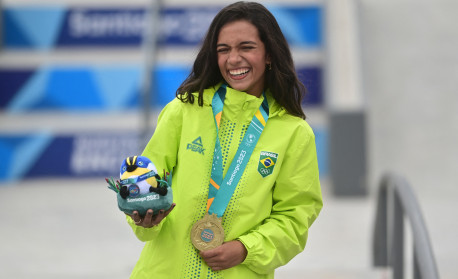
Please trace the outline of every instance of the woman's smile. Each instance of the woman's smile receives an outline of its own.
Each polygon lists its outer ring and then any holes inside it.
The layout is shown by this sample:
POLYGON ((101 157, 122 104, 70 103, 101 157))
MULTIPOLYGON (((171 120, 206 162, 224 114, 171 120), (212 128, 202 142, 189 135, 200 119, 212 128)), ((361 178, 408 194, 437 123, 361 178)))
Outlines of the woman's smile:
POLYGON ((250 69, 248 68, 238 68, 240 69, 229 70, 229 73, 233 79, 235 79, 239 80, 244 78, 249 73, 250 69))

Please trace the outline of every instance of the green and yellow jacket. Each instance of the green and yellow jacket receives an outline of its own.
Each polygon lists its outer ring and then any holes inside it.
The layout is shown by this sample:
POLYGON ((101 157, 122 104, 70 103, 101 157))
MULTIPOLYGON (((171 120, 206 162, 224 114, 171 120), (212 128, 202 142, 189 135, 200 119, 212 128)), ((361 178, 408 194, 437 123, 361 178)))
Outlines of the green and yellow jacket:
MULTIPOLYGON (((204 105, 184 103, 176 99, 169 103, 160 114, 155 132, 142 154, 150 158, 159 170, 173 171, 172 188, 176 207, 159 225, 148 229, 135 225, 129 216, 127 220, 138 239, 146 243, 130 278, 273 278, 275 268, 284 265, 304 249, 309 229, 322 208, 322 202, 314 135, 309 125, 303 120, 289 114, 266 92, 269 108, 269 119, 234 193, 222 219, 226 241, 238 239, 244 244, 248 252, 246 259, 242 264, 226 270, 214 272, 207 266, 191 243, 190 232, 192 225, 203 217, 206 211, 212 160, 216 137, 216 128, 211 106, 213 96, 219 86, 204 91, 204 105), (275 162, 268 169, 261 162, 268 156, 275 162)), ((263 95, 259 98, 228 87, 219 132, 223 158, 224 176, 253 117, 263 100, 263 95)))

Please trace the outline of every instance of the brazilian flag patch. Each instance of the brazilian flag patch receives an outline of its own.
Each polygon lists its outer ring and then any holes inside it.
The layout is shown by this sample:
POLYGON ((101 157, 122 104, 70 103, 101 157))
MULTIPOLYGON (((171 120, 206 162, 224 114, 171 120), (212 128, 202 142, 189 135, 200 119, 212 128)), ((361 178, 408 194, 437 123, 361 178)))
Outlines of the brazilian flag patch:
POLYGON ((258 166, 258 172, 262 175, 260 176, 265 177, 273 173, 274 168, 277 161, 278 155, 279 154, 265 151, 261 151, 258 166))

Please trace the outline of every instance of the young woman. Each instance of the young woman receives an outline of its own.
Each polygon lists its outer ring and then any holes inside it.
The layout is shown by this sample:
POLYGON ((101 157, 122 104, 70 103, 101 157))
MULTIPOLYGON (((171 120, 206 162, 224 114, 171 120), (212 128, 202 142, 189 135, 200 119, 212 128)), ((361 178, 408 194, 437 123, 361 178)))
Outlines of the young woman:
POLYGON ((322 203, 313 130, 306 122, 301 106, 301 101, 305 88, 297 78, 288 45, 273 15, 261 4, 249 2, 237 2, 222 9, 213 20, 190 74, 177 91, 177 98, 167 105, 160 114, 155 132, 142 155, 150 158, 159 170, 173 171, 172 186, 175 204, 167 211, 156 214, 150 209, 144 217, 135 212, 127 219, 137 237, 146 243, 139 260, 132 274, 132 278, 273 278, 275 268, 285 264, 304 249, 309 229, 321 210, 322 203))

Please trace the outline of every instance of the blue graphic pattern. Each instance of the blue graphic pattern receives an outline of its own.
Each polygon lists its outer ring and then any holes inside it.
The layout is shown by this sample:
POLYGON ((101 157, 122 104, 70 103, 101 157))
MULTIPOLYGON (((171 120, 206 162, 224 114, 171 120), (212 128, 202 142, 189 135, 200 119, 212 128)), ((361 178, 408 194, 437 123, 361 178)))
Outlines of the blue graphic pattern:
POLYGON ((23 8, 8 9, 3 13, 4 19, 4 40, 7 47, 19 47, 19 48, 32 46, 38 49, 48 49, 54 46, 61 24, 65 11, 61 8, 56 7, 40 8, 34 8, 27 7, 23 8))
POLYGON ((4 136, 0 137, 0 155, 2 159, 2 168, 0 168, 0 180, 6 179, 11 180, 15 180, 24 176, 32 168, 44 149, 50 144, 52 137, 47 133, 39 133, 31 135, 22 135, 4 136))
POLYGON ((289 44, 296 46, 309 47, 320 47, 322 43, 321 32, 321 8, 316 6, 304 7, 288 7, 268 6, 269 9, 275 17, 281 28, 284 35, 287 39, 289 44))
MULTIPOLYGON (((66 111, 85 111, 90 110, 119 111, 125 109, 139 109, 141 101, 140 90, 142 75, 141 67, 130 65, 120 65, 109 67, 81 67, 63 66, 55 67, 51 66, 27 70, 27 78, 22 78, 24 70, 0 71, 0 84, 5 84, 16 75, 22 84, 11 87, 2 87, 2 94, 9 96, 4 102, 0 102, 0 108, 4 108, 10 113, 23 113, 29 111, 45 110, 66 111)), ((152 89, 152 105, 162 107, 174 98, 176 90, 189 73, 189 67, 176 65, 159 65, 154 74, 154 85, 152 89)), ((321 75, 321 67, 297 68, 301 80, 305 83, 309 91, 305 103, 311 105, 318 105, 322 103, 321 75)))

